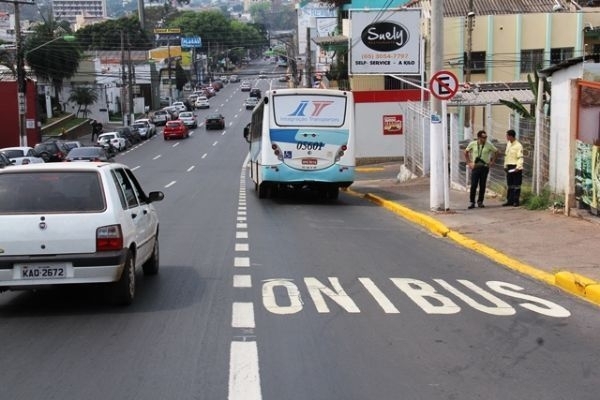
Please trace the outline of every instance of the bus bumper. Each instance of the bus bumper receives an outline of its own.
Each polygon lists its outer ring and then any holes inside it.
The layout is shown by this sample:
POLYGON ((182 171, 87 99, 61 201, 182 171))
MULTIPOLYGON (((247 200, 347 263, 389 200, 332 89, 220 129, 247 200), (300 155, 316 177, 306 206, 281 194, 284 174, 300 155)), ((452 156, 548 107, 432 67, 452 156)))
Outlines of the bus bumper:
POLYGON ((300 170, 292 168, 282 163, 282 164, 270 166, 261 166, 263 182, 267 182, 293 185, 306 184, 335 184, 340 187, 348 187, 354 182, 355 174, 355 166, 349 166, 334 165, 325 169, 315 170, 300 170))

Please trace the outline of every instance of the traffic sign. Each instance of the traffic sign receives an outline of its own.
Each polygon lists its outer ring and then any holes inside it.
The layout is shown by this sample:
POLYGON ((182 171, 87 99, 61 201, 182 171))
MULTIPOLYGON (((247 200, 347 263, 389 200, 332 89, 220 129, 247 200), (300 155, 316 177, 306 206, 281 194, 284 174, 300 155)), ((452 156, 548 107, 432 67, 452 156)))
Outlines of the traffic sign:
POLYGON ((435 73, 430 80, 429 85, 430 90, 432 95, 438 99, 443 100, 448 100, 452 98, 457 93, 459 86, 457 76, 450 71, 442 70, 435 73))

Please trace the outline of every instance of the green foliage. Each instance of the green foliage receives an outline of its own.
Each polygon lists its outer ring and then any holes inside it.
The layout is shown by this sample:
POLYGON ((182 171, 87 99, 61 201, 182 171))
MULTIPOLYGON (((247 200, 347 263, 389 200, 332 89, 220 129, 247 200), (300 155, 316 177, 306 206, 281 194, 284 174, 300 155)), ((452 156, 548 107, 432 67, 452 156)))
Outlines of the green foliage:
POLYGON ((182 67, 180 62, 177 62, 175 69, 175 82, 176 88, 178 91, 182 91, 184 86, 189 80, 184 69, 182 67))
POLYGON ((55 90, 55 98, 58 99, 58 94, 62 89, 64 80, 73 77, 78 69, 81 58, 81 53, 77 42, 66 41, 60 37, 71 33, 70 28, 52 21, 36 26, 33 33, 28 36, 24 44, 24 56, 27 63, 36 76, 41 79, 52 83, 55 90))
POLYGON ((151 39, 146 32, 142 30, 137 16, 131 16, 113 20, 108 20, 104 22, 90 25, 84 27, 75 32, 78 41, 83 49, 90 50, 120 50, 122 45, 121 36, 121 32, 124 32, 124 47, 133 50, 148 50, 152 48, 153 44, 151 39))
POLYGON ((88 111, 88 106, 94 104, 98 99, 98 95, 94 88, 88 87, 79 86, 74 88, 71 92, 68 101, 78 104, 78 109, 76 115, 79 116, 80 112, 83 114, 83 117, 87 117, 88 111))
POLYGON ((521 202, 522 206, 529 210, 544 210, 556 205, 562 205, 562 198, 548 189, 544 189, 539 195, 535 195, 530 188, 524 188, 521 193, 521 202))
MULTIPOLYGON (((534 80, 529 73, 527 77, 529 88, 532 92, 535 99, 535 103, 530 105, 529 109, 514 97, 512 101, 503 100, 499 100, 501 104, 505 105, 517 113, 522 117, 526 119, 534 120, 536 116, 536 107, 538 96, 538 90, 540 78, 536 70, 534 80)), ((551 85, 544 76, 543 81, 543 88, 544 92, 542 95, 542 109, 546 109, 546 115, 550 115, 550 107, 551 85)))

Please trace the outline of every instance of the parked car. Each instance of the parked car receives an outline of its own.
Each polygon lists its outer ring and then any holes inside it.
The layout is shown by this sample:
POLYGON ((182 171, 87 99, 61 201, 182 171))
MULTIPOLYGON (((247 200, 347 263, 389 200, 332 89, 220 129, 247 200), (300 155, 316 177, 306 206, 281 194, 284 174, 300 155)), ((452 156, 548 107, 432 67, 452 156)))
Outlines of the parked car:
POLYGON ((118 128, 116 131, 129 142, 127 147, 129 147, 134 144, 136 144, 142 141, 142 138, 138 130, 135 126, 132 125, 131 127, 126 127, 128 126, 118 128))
POLYGON ((288 82, 290 78, 288 75, 283 75, 279 77, 278 81, 281 82, 288 82))
POLYGON ((18 290, 74 284, 105 284, 115 303, 126 305, 133 301, 136 293, 136 269, 141 268, 145 275, 156 275, 159 270, 159 219, 153 203, 165 198, 161 191, 145 193, 139 181, 127 166, 116 163, 91 163, 77 162, 16 166, 0 170, 0 232, 2 247, 0 258, 0 290, 18 290))
POLYGON ((189 131, 187 126, 180 120, 174 120, 172 121, 168 121, 163 130, 163 136, 164 140, 168 140, 174 138, 181 138, 181 139, 189 137, 189 131))
POLYGON ((211 85, 214 90, 218 92, 219 91, 224 87, 224 83, 219 80, 216 80, 212 82, 211 85))
POLYGON ((156 126, 152 123, 150 119, 138 119, 134 121, 132 126, 136 128, 140 135, 143 140, 150 138, 156 134, 156 126))
POLYGON ((65 161, 70 162, 76 161, 99 162, 113 162, 113 154, 109 153, 107 149, 101 146, 85 146, 81 147, 74 148, 70 150, 65 159, 65 161))
POLYGON ((168 107, 164 107, 163 110, 167 111, 170 116, 170 119, 173 120, 177 119, 180 111, 180 107, 170 106, 168 107))
POLYGON ((229 83, 229 80, 227 76, 223 75, 219 77, 219 80, 223 83, 225 84, 229 83))
POLYGON ((258 103, 259 103, 259 99, 256 97, 249 97, 245 99, 244 104, 245 108, 248 110, 253 110, 258 103))
POLYGON ((224 129, 225 127, 225 119, 223 115, 219 113, 214 113, 207 115, 205 119, 205 127, 207 130, 216 128, 217 129, 224 129))
POLYGON ((193 112, 187 111, 179 114, 179 119, 183 122, 185 126, 192 129, 197 128, 198 124, 197 123, 197 119, 193 112))
POLYGON ((259 74, 259 78, 262 79, 266 78, 267 76, 266 72, 264 71, 260 71, 259 74))
POLYGON ((258 88, 252 88, 250 91, 249 95, 250 97, 254 97, 261 98, 261 90, 258 88))
POLYGON ((112 146, 119 151, 124 151, 127 147, 127 142, 125 138, 121 136, 120 132, 113 131, 115 132, 109 132, 99 135, 97 142, 97 144, 106 148, 112 146))
POLYGON ((154 112, 152 116, 152 122, 157 125, 165 125, 167 121, 172 120, 171 115, 167 110, 163 109, 154 112))
POLYGON ((195 103, 195 108, 200 109, 210 108, 210 104, 208 100, 205 96, 198 96, 195 103))
POLYGON ((236 83, 240 81, 240 79, 238 75, 231 75, 229 79, 229 82, 232 83, 236 83))
POLYGON ((243 81, 240 85, 240 90, 243 92, 249 92, 251 89, 251 84, 249 82, 245 81, 243 81))
POLYGON ((67 150, 69 151, 74 148, 77 147, 82 147, 82 143, 78 141, 65 141, 64 143, 67 150))
POLYGON ((4 153, 0 152, 0 169, 10 166, 14 165, 13 164, 9 158, 4 153))
POLYGON ((0 153, 4 153, 9 159, 12 164, 17 165, 36 163, 42 163, 45 161, 40 157, 39 157, 32 147, 24 146, 19 147, 9 147, 0 149, 0 153))
POLYGON ((62 140, 52 139, 47 141, 42 142, 35 145, 34 148, 35 153, 39 155, 46 163, 51 162, 62 162, 68 151, 62 140))

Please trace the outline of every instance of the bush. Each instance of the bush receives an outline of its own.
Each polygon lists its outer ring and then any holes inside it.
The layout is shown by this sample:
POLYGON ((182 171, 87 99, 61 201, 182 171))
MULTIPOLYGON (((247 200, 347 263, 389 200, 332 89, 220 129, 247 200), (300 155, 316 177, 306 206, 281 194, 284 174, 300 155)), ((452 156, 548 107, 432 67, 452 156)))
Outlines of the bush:
POLYGON ((531 210, 540 210, 562 205, 563 201, 563 197, 551 192, 548 188, 543 189, 539 195, 535 195, 531 190, 531 188, 524 188, 521 193, 521 203, 524 208, 531 210))

